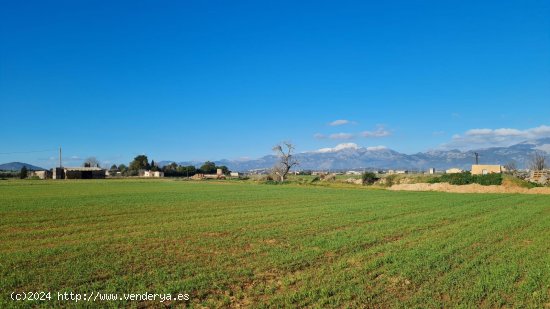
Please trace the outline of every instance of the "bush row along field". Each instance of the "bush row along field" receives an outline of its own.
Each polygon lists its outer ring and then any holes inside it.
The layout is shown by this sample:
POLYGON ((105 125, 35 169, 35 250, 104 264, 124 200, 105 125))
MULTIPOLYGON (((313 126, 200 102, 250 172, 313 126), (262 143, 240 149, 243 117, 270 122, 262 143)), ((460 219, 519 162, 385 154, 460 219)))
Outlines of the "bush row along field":
MULTIPOLYGON (((373 184, 375 188, 387 188, 397 184, 436 183, 448 183, 452 185, 459 185, 478 184, 486 186, 495 185, 502 185, 525 188, 543 187, 542 185, 530 182, 514 176, 506 174, 473 175, 468 172, 463 173, 435 175, 417 174, 405 174, 379 175, 373 174, 376 180, 373 184)), ((358 185, 355 181, 361 179, 361 175, 328 175, 324 177, 303 175, 291 175, 286 182, 294 184, 323 186, 340 187, 354 187, 352 184, 358 185)), ((256 175, 246 179, 252 182, 274 184, 279 182, 266 180, 266 176, 256 175)))
MULTIPOLYGON (((452 194, 429 192, 396 192, 357 188, 287 185, 274 186, 239 182, 201 182, 138 180, 99 180, 91 181, 0 181, 0 307, 28 306, 51 307, 68 303, 15 303, 8 299, 10 291, 69 291, 189 293, 193 299, 187 304, 213 307, 228 306, 400 307, 548 307, 550 303, 550 196, 452 194)), ((95 304, 103 306, 145 306, 158 307, 158 303, 119 303, 95 304)))
POLYGON ((499 173, 483 175, 473 175, 468 172, 462 172, 464 173, 447 174, 429 179, 427 183, 448 183, 452 185, 461 185, 474 184, 474 183, 482 185, 501 185, 503 180, 503 176, 499 173))

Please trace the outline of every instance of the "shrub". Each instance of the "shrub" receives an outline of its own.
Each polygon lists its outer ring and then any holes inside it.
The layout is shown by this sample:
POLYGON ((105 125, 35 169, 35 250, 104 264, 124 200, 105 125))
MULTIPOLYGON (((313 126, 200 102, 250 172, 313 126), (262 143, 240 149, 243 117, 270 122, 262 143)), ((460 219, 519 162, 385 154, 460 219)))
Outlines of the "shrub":
POLYGON ((502 183, 502 175, 500 174, 488 174, 486 175, 476 175, 472 176, 473 180, 473 183, 476 183, 482 185, 501 185, 502 183))
POLYGON ((431 177, 425 182, 432 184, 437 183, 441 183, 441 178, 439 177, 431 177))
POLYGON ((397 175, 390 175, 385 178, 386 182, 386 186, 390 187, 394 185, 395 183, 396 185, 397 175))
POLYGON ((296 178, 295 178, 294 182, 295 182, 301 185, 305 184, 309 184, 310 182, 311 181, 307 178, 303 177, 298 177, 296 178))
POLYGON ((362 175, 362 181, 363 185, 371 185, 375 183, 378 179, 376 176, 376 174, 371 172, 364 172, 362 175))
POLYGON ((443 182, 448 182, 449 184, 456 185, 464 185, 473 183, 473 181, 472 176, 470 172, 462 172, 464 173, 446 174, 445 174, 440 177, 440 181, 443 182))
POLYGON ((328 174, 328 175, 321 176, 321 179, 325 181, 335 181, 336 179, 336 175, 332 174, 328 174))
POLYGON ((428 183, 437 183, 446 182, 452 185, 464 185, 476 183, 482 185, 502 185, 502 174, 473 175, 469 172, 462 172, 464 173, 449 174, 445 174, 439 177, 436 177, 428 180, 428 183))
POLYGON ((7 171, 5 172, 0 172, 0 178, 4 179, 11 178, 15 178, 19 177, 19 172, 7 171))
POLYGON ((310 183, 314 183, 320 181, 320 177, 318 176, 316 176, 310 180, 310 183))
POLYGON ((253 175, 249 178, 256 182, 264 182, 273 181, 273 179, 271 175, 253 175))

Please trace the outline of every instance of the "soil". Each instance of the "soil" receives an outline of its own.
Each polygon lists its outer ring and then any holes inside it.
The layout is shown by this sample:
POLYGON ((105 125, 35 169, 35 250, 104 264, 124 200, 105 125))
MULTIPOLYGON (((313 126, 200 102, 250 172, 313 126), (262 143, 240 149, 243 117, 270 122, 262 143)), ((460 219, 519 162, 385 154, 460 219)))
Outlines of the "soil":
POLYGON ((460 185, 451 185, 447 183, 437 183, 433 184, 423 183, 417 183, 415 184, 400 184, 394 185, 388 189, 390 190, 401 191, 433 191, 457 193, 510 193, 533 194, 550 194, 550 187, 538 187, 529 189, 515 186, 498 185, 484 186, 478 184, 460 185))

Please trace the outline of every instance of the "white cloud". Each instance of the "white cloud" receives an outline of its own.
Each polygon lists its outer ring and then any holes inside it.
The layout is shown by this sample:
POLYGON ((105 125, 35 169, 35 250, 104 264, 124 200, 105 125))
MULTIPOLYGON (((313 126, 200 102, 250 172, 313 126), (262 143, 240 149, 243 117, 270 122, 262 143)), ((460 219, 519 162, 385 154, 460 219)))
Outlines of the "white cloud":
POLYGON ((468 130, 465 135, 471 136, 482 135, 487 135, 492 133, 494 131, 490 129, 470 129, 472 130, 468 130))
POLYGON ((469 130, 462 134, 454 134, 450 142, 442 145, 442 147, 447 149, 456 148, 465 150, 483 147, 491 147, 508 146, 530 140, 542 138, 550 137, 550 126, 542 125, 541 126, 523 130, 511 128, 487 129, 489 128, 473 129, 469 130))
POLYGON ((314 135, 314 138, 319 139, 324 139, 329 138, 324 134, 318 133, 314 135))
POLYGON ((550 126, 541 125, 541 126, 534 128, 530 129, 531 134, 538 135, 542 135, 545 137, 546 137, 550 136, 550 126))
POLYGON ((333 148, 323 148, 313 152, 322 153, 327 153, 340 151, 346 149, 359 149, 359 147, 357 144, 353 143, 343 143, 338 145, 333 148))
POLYGON ((240 162, 244 162, 248 161, 253 159, 252 158, 247 156, 241 156, 243 157, 239 157, 233 160, 240 162))
POLYGON ((336 134, 332 134, 328 137, 331 139, 343 139, 348 140, 346 139, 351 139, 355 136, 353 134, 347 133, 334 133, 336 134))
POLYGON ((389 149, 385 146, 381 146, 383 145, 379 146, 375 146, 367 147, 367 151, 379 151, 389 149))
POLYGON ((496 130, 488 129, 473 129, 466 132, 465 135, 470 136, 488 136, 486 135, 493 136, 521 136, 525 134, 525 133, 526 132, 515 129, 506 128, 503 128, 499 129, 494 129, 496 130))
POLYGON ((353 123, 350 120, 340 119, 329 123, 330 126, 339 126, 349 124, 353 123))
POLYGON ((372 131, 365 131, 361 133, 362 136, 368 138, 375 138, 386 137, 391 135, 391 132, 387 130, 382 126, 379 126, 376 130, 372 131))
POLYGON ((541 145, 537 147, 535 147, 535 149, 543 151, 550 154, 550 144, 543 144, 545 145, 541 145))

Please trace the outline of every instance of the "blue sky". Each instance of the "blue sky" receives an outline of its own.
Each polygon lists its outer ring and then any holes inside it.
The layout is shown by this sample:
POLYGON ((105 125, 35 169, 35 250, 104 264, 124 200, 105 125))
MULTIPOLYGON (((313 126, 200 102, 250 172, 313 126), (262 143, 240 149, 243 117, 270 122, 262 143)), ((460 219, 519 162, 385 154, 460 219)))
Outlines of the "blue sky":
POLYGON ((24 154, 18 152, 55 149, 62 144, 68 164, 78 165, 81 158, 94 156, 106 163, 126 163, 135 155, 144 153, 156 160, 198 160, 263 156, 280 140, 292 140, 300 151, 328 148, 344 143, 353 143, 363 147, 385 146, 407 154, 437 148, 465 148, 507 144, 521 139, 550 136, 550 3, 546 1, 243 1, 5 1, 0 12, 0 154, 0 162, 23 161, 49 167, 54 166, 55 151, 24 154))

